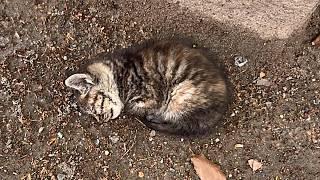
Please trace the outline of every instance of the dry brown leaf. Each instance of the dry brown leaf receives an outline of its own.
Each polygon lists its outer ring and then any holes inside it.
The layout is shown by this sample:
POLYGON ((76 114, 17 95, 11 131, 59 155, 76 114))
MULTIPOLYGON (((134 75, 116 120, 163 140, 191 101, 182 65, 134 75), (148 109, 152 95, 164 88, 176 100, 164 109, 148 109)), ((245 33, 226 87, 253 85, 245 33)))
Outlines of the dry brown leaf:
POLYGON ((220 169, 219 166, 215 164, 210 161, 203 155, 195 155, 195 156, 191 158, 191 160, 194 166, 194 168, 197 174, 201 180, 226 180, 226 177, 220 169))
POLYGON ((249 159, 251 160, 248 160, 249 165, 252 169, 254 172, 259 169, 262 168, 262 163, 254 159, 249 159))

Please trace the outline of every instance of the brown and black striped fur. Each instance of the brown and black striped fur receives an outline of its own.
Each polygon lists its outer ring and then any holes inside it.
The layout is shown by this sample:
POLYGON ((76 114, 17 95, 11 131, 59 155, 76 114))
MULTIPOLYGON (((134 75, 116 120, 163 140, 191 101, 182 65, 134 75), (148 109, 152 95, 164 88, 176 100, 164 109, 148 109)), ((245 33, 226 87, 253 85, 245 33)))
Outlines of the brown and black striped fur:
POLYGON ((147 126, 153 129, 174 134, 185 134, 189 135, 200 134, 210 131, 221 119, 226 110, 229 96, 225 79, 224 78, 215 64, 215 60, 209 58, 201 49, 193 48, 191 44, 182 43, 177 41, 151 41, 142 45, 116 51, 111 54, 101 54, 91 61, 87 67, 85 72, 70 76, 66 81, 66 85, 80 91, 80 95, 79 100, 85 110, 97 118, 113 119, 118 117, 121 113, 128 113, 133 114, 141 118, 142 122, 147 126))

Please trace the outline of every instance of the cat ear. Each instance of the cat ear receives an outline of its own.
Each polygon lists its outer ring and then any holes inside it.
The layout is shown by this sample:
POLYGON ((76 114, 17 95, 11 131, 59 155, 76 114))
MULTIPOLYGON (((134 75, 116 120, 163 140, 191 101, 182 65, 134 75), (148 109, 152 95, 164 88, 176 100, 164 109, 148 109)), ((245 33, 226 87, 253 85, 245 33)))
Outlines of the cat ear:
POLYGON ((83 95, 87 94, 94 84, 93 79, 90 75, 86 74, 74 74, 70 76, 65 80, 65 85, 69 87, 77 90, 83 95))

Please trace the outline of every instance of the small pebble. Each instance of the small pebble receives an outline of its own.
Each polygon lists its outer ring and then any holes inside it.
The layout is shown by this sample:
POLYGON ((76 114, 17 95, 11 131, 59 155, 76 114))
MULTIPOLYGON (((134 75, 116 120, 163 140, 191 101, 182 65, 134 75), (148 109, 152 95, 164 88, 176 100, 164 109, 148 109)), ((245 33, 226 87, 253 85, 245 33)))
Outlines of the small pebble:
POLYGON ((150 137, 154 137, 156 135, 156 131, 155 130, 151 130, 150 135, 150 137))
POLYGON ((65 179, 66 175, 62 174, 58 174, 57 177, 58 180, 62 180, 65 179))
POLYGON ((272 102, 266 102, 266 105, 269 109, 272 105, 272 102))
POLYGON ((280 119, 281 117, 283 120, 284 116, 285 115, 280 115, 280 119))
POLYGON ((10 41, 9 38, 5 37, 2 37, 1 35, 0 40, 0 47, 5 47, 9 42, 10 41))
POLYGON ((120 139, 119 136, 115 136, 117 135, 113 136, 109 137, 109 138, 113 144, 117 143, 119 140, 120 139))
POLYGON ((14 35, 16 37, 14 38, 20 39, 20 36, 16 31, 14 35))
POLYGON ((220 142, 220 140, 221 139, 217 138, 215 140, 216 143, 220 142))
POLYGON ((6 143, 6 147, 9 148, 13 147, 12 146, 12 140, 10 138, 6 143))
POLYGON ((259 77, 262 78, 266 76, 267 75, 263 72, 260 72, 259 77))
POLYGON ((235 148, 243 148, 244 147, 243 144, 235 144, 235 148))
POLYGON ((144 173, 140 171, 139 173, 138 171, 138 177, 143 178, 144 177, 144 173))
POLYGON ((234 59, 235 62, 234 62, 236 66, 241 67, 245 65, 248 61, 247 59, 241 56, 236 56, 234 59))
POLYGON ((63 134, 60 132, 58 132, 57 135, 60 139, 63 138, 63 134))
POLYGON ((40 127, 38 131, 39 135, 42 131, 43 133, 44 128, 45 127, 40 127))
POLYGON ((271 82, 266 79, 258 79, 256 83, 258 86, 270 86, 271 84, 271 82))
POLYGON ((95 144, 98 145, 100 144, 100 140, 98 139, 96 139, 95 144))
POLYGON ((110 153, 108 150, 105 150, 104 153, 107 157, 110 153))

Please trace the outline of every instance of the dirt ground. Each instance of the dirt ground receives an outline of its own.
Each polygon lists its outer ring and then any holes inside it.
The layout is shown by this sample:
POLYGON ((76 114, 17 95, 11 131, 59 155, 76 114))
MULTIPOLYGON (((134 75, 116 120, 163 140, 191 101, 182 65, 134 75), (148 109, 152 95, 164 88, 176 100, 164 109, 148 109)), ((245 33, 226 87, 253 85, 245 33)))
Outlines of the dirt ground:
POLYGON ((318 8, 307 26, 288 40, 262 40, 255 34, 239 27, 229 27, 191 13, 186 9, 179 8, 178 4, 169 4, 163 1, 120 1, 34 0, 0 0, 0 168, 0 179, 143 179, 198 179, 190 160, 191 155, 201 153, 220 166, 229 179, 317 179, 320 175, 320 49, 312 46, 310 42, 320 31, 320 12, 318 8), (186 138, 165 135, 157 132, 154 134, 133 117, 125 117, 105 123, 98 123, 91 117, 78 111, 72 91, 64 86, 63 81, 72 72, 76 71, 80 63, 100 52, 109 51, 154 37, 167 37, 180 35, 193 37, 198 45, 207 47, 216 53, 225 68, 234 90, 234 100, 226 117, 224 125, 218 128, 216 132, 208 137, 196 138, 186 138), (263 167, 254 173, 248 164, 248 159, 256 159, 262 163, 263 167), (241 67, 234 65, 235 56, 245 57, 249 62, 241 67))

